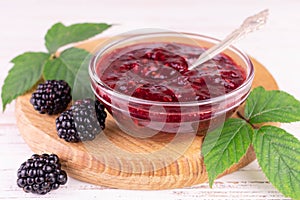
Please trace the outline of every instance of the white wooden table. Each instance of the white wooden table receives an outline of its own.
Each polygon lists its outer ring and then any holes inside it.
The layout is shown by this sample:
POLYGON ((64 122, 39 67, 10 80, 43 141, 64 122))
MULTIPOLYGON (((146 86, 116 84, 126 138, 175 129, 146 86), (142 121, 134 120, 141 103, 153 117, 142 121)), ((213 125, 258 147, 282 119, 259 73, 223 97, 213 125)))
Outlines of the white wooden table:
MULTIPOLYGON (((264 30, 251 34, 236 45, 243 49, 265 65, 277 80, 280 88, 300 99, 300 61, 299 56, 300 38, 300 1, 296 0, 277 1, 271 0, 249 0, 245 1, 235 0, 218 1, 214 0, 186 0, 182 1, 170 0, 156 0, 144 1, 138 0, 122 1, 102 0, 84 1, 74 0, 70 1, 54 0, 48 1, 26 0, 0 0, 0 84, 1 88, 8 70, 13 66, 8 62, 17 55, 27 51, 45 51, 43 38, 46 31, 51 25, 59 21, 67 25, 80 22, 104 22, 118 24, 103 35, 108 35, 120 33, 138 28, 162 28, 171 30, 200 33, 221 38, 239 25, 244 18, 266 8, 270 9, 270 19, 264 30)), ((255 162, 237 172, 217 180, 213 190, 209 188, 207 183, 188 188, 158 191, 139 191, 112 189, 93 185, 78 181, 71 178, 65 186, 42 197, 24 193, 16 184, 16 173, 19 165, 29 157, 32 153, 21 137, 17 128, 14 113, 14 102, 8 106, 6 111, 0 115, 0 199, 75 199, 79 198, 96 199, 200 199, 285 199, 266 179, 255 162)), ((300 139, 300 122, 281 126, 300 139)))

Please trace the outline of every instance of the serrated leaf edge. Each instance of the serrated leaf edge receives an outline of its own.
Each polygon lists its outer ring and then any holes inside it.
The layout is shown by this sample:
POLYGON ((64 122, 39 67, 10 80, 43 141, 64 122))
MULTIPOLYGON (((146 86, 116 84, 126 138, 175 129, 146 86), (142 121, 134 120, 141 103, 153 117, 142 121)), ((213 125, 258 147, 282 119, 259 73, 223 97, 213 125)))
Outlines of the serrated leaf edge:
MULTIPOLYGON (((8 83, 6 83, 10 73, 14 70, 14 66, 8 71, 8 74, 5 79, 2 86, 1 96, 2 106, 2 112, 4 112, 6 108, 7 105, 17 98, 17 97, 22 95, 31 90, 34 85, 38 82, 38 80, 29 88, 24 92, 21 94, 17 94, 15 95, 10 99, 6 101, 4 101, 3 96, 4 92, 3 87, 8 83)), ((16 60, 18 59, 25 54, 30 53, 38 53, 47 54, 49 53, 41 52, 36 52, 28 51, 14 57, 10 62, 14 64, 15 65, 16 64, 16 60)), ((43 64, 42 63, 42 69, 44 66, 45 64, 49 58, 47 60, 46 58, 43 64)), ((41 71, 40 79, 42 76, 43 69, 41 71)))
POLYGON ((72 24, 68 26, 65 25, 61 22, 57 22, 48 29, 44 37, 45 42, 45 46, 50 54, 54 53, 61 48, 65 46, 79 42, 82 42, 80 41, 68 42, 68 43, 61 45, 54 45, 57 46, 55 49, 50 48, 48 44, 47 46, 47 38, 50 31, 52 31, 52 27, 53 28, 56 26, 61 26, 66 29, 69 28, 80 25, 91 24, 95 24, 99 25, 99 24, 103 25, 107 25, 107 28, 106 28, 100 32, 87 38, 82 40, 82 41, 87 40, 93 37, 94 37, 99 34, 113 26, 113 24, 101 23, 78 23, 72 24))
MULTIPOLYGON (((258 90, 264 90, 265 92, 265 89, 261 86, 258 87, 254 88, 251 92, 246 101, 246 103, 245 108, 249 106, 248 101, 250 101, 249 96, 250 98, 252 92, 252 96, 254 92, 258 90)), ((257 104, 257 100, 253 106, 252 107, 254 108, 252 108, 250 113, 246 112, 248 113, 245 113, 245 117, 249 120, 252 115, 252 112, 253 114, 255 108, 257 104)))
MULTIPOLYGON (((212 189, 212 186, 214 182, 215 179, 224 172, 235 164, 236 164, 246 155, 247 151, 249 148, 251 144, 252 138, 254 137, 250 138, 250 142, 249 145, 245 150, 243 145, 243 151, 244 149, 245 153, 241 155, 241 156, 238 160, 235 153, 235 162, 233 162, 231 166, 226 169, 222 172, 214 176, 213 179, 209 175, 208 171, 209 171, 207 167, 207 171, 209 180, 209 185, 212 189)), ((252 136, 253 134, 253 129, 249 124, 245 123, 245 124, 239 126, 238 130, 234 132, 236 133, 232 135, 229 141, 231 141, 226 144, 226 148, 222 151, 222 155, 224 155, 226 149, 228 149, 228 145, 233 141, 233 139, 241 129, 242 127, 246 125, 247 126, 252 130, 252 136)), ((249 133, 250 134, 248 130, 247 131, 249 137, 249 133)), ((212 149, 218 146, 214 145, 214 147, 212 149)), ((220 161, 221 160, 218 160, 218 164, 220 161)), ((209 153, 206 154, 206 155, 207 156, 209 153)), ((204 158, 204 162, 205 164, 205 160, 204 158)), ((241 121, 245 122, 244 120, 241 121)), ((235 149, 236 151, 236 148, 235 149)))
MULTIPOLYGON (((260 156, 261 158, 264 157, 263 154, 265 146, 261 144, 265 144, 264 140, 265 142, 266 137, 264 137, 264 134, 261 134, 262 137, 259 144, 261 148, 260 153, 260 156)), ((256 147, 255 142, 260 133, 259 134, 259 129, 257 130, 255 130, 253 137, 253 141, 252 141, 254 148, 255 153, 257 154, 260 152, 256 152, 259 151, 254 147, 256 147)), ((278 154, 279 156, 279 162, 281 161, 285 163, 285 166, 291 169, 287 163, 284 160, 281 155, 282 154, 278 154)), ((267 144, 269 145, 268 152, 268 158, 271 158, 270 151, 270 146, 272 142, 271 141, 267 144)), ((278 127, 276 127, 269 125, 264 126, 262 127, 272 127, 280 129, 286 133, 287 133, 285 130, 278 127)), ((257 160, 259 164, 261 166, 262 166, 261 160, 258 157, 257 160)), ((270 169, 272 168, 268 167, 268 172, 269 176, 271 174, 270 169)), ((300 182, 300 179, 299 179, 294 175, 293 176, 294 178, 300 182)), ((295 170, 290 170, 291 173, 294 174, 294 171, 295 170)), ((289 174, 289 178, 291 181, 291 174, 289 174)), ((294 187, 291 189, 294 191, 296 191, 294 187)), ((275 187, 280 191, 275 184, 274 187, 275 187)), ((261 167, 262 171, 264 172, 264 169, 261 167)), ((268 180, 273 184, 269 178, 268 179, 268 180)), ((294 137, 293 135, 288 133, 290 135, 293 137, 294 137)), ((276 147, 274 146, 272 147, 276 149, 276 147)), ((280 152, 280 150, 277 150, 277 152, 280 152)), ((282 181, 279 181, 279 183, 282 183, 282 181)), ((280 175, 279 178, 280 180, 280 175)), ((296 137, 295 139, 297 139, 296 137)), ((269 164, 269 161, 268 162, 269 164)), ((299 197, 300 199, 300 196, 299 197)))

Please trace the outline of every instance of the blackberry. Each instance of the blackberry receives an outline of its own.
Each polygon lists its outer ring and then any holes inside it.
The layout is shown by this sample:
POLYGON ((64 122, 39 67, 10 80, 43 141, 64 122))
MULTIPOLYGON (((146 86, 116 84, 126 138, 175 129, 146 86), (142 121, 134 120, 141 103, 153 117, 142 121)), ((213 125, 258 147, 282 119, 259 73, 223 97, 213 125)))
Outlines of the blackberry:
POLYGON ((17 184, 21 189, 22 187, 25 192, 29 193, 29 192, 37 194, 45 194, 53 190, 58 189, 60 185, 64 185, 67 181, 67 175, 65 171, 61 169, 61 165, 58 156, 54 154, 44 154, 40 155, 34 154, 26 162, 22 163, 19 169, 17 174, 18 178, 17 180, 17 184))
POLYGON ((105 120, 107 115, 104 110, 104 106, 97 100, 95 101, 91 99, 80 100, 76 101, 72 107, 68 110, 63 112, 56 120, 56 127, 58 136, 68 142, 75 142, 93 140, 96 136, 98 134, 105 128, 105 120))
POLYGON ((107 113, 105 112, 105 108, 103 104, 100 103, 100 101, 96 100, 95 103, 96 116, 100 125, 103 131, 105 128, 105 120, 107 116, 107 113))
POLYGON ((39 113, 44 114, 46 113, 50 115, 60 113, 66 109, 68 105, 72 98, 71 95, 71 89, 69 85, 65 81, 61 80, 57 81, 58 80, 47 80, 45 83, 39 84, 36 90, 32 95, 30 102, 33 106, 35 110, 39 111, 39 113))
POLYGON ((73 114, 72 110, 67 110, 60 114, 61 115, 57 118, 56 119, 56 127, 58 136, 68 142, 72 142, 75 143, 80 141, 80 139, 77 133, 77 130, 76 130, 73 118, 73 114))

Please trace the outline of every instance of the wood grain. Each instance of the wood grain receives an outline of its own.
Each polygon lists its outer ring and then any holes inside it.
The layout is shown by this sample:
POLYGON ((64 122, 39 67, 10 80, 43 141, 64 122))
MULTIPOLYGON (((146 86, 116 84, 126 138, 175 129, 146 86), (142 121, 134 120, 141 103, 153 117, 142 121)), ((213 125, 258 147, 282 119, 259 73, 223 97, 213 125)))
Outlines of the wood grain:
MULTIPOLYGON (((207 175, 200 152, 203 136, 196 136, 183 152, 168 146, 168 144, 174 137, 169 134, 161 134, 151 138, 146 139, 136 138, 122 132, 115 123, 111 116, 108 116, 105 131, 100 134, 94 141, 74 144, 65 142, 64 140, 58 138, 55 127, 55 120, 57 116, 39 115, 33 108, 29 102, 31 94, 28 93, 23 96, 19 97, 16 102, 16 115, 18 128, 23 138, 33 151, 37 153, 55 153, 61 158, 63 166, 69 175, 77 179, 98 185, 106 186, 115 188, 134 189, 165 189, 186 187, 207 181, 207 175), (159 155, 154 152, 164 152, 159 155)), ((253 87, 261 85, 268 89, 278 89, 276 82, 268 71, 258 62, 254 59, 252 59, 256 72, 253 87)), ((251 146, 245 156, 236 164, 226 171, 223 175, 233 172, 253 161, 256 157, 251 146)), ((99 39, 80 44, 79 47, 92 51, 104 39, 99 39)), ((184 136, 181 142, 176 145, 186 145, 184 136)))

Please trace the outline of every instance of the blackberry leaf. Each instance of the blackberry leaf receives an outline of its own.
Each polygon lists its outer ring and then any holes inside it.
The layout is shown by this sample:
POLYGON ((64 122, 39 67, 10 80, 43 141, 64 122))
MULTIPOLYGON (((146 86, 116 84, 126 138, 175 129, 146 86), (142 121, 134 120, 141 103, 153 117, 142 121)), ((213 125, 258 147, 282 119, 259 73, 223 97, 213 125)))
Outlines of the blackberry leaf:
POLYGON ((253 144, 256 155, 258 162, 264 173, 269 180, 281 193, 294 199, 300 199, 300 141, 296 138, 284 130, 277 127, 271 126, 263 126, 257 131, 255 131, 253 139, 253 144))
POLYGON ((75 101, 77 99, 84 98, 93 97, 92 92, 90 86, 88 72, 88 65, 91 55, 90 53, 82 49, 76 48, 69 48, 61 53, 59 57, 47 61, 44 68, 43 75, 46 80, 65 80, 69 84, 72 89, 72 97, 75 101))
POLYGON ((60 23, 56 23, 49 29, 45 37, 45 44, 47 48, 50 53, 54 53, 58 48, 68 44, 80 41, 85 40, 102 32, 110 27, 111 27, 111 25, 104 23, 87 23, 75 24, 68 26, 63 25, 65 24, 60 23))
POLYGON ((2 99, 3 111, 5 110, 7 104, 9 103, 17 97, 23 94, 33 87, 40 78, 44 67, 45 62, 47 61, 50 56, 51 55, 46 53, 40 52, 27 52, 16 57, 11 61, 14 65, 12 69, 9 72, 4 82, 1 95, 2 99))
POLYGON ((252 127, 243 120, 239 119, 229 118, 224 124, 224 126, 217 129, 207 134, 203 143, 202 148, 202 153, 208 174, 210 187, 211 187, 215 179, 222 173, 234 164, 239 162, 241 158, 245 155, 252 141, 253 131, 252 127))
POLYGON ((274 122, 291 122, 300 121, 300 102, 291 95, 285 92, 276 90, 272 91, 267 91, 262 87, 256 87, 250 94, 246 101, 245 110, 245 116, 251 123, 274 122))

